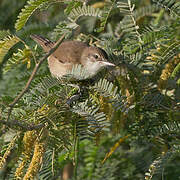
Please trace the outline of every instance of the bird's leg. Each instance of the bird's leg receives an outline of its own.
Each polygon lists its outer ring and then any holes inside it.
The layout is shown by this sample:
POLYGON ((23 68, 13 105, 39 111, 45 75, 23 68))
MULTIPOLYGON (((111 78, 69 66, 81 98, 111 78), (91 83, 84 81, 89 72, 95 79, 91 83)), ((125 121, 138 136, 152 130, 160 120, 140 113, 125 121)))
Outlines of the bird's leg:
POLYGON ((70 106, 74 103, 79 100, 82 94, 81 91, 81 86, 79 86, 75 84, 68 84, 67 85, 75 88, 70 92, 70 97, 67 99, 66 103, 70 106))
POLYGON ((82 84, 78 85, 72 84, 68 84, 71 86, 76 88, 76 90, 79 89, 77 90, 79 91, 74 91, 74 93, 72 93, 66 102, 69 106, 71 106, 78 101, 82 101, 86 95, 87 95, 89 91, 88 92, 89 86, 86 84, 82 84))

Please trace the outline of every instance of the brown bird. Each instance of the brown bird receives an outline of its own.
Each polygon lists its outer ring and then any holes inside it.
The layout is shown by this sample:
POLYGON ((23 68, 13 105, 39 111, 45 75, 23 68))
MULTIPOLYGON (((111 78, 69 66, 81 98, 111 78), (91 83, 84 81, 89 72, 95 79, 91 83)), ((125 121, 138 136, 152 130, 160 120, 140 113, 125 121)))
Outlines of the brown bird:
MULTIPOLYGON (((105 51, 97 47, 90 46, 83 42, 79 41, 72 41, 68 40, 70 41, 65 41, 61 43, 54 53, 51 54, 48 58, 48 63, 51 74, 56 77, 61 77, 66 74, 72 70, 73 65, 80 64, 86 69, 90 76, 91 77, 95 75, 103 68, 109 66, 115 66, 114 64, 107 61, 105 51)), ((41 36, 37 35, 31 35, 31 38, 35 41, 40 45, 41 45, 45 52, 49 52, 49 51, 53 46, 55 43, 41 36)))

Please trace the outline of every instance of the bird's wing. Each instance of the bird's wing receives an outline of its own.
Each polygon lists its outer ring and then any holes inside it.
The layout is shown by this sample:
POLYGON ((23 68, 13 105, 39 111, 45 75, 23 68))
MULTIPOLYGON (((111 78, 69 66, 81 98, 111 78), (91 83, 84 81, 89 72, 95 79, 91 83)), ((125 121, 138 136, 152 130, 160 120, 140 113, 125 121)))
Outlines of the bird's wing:
POLYGON ((80 62, 81 56, 84 49, 85 48, 88 46, 87 44, 79 41, 64 41, 57 49, 53 54, 53 56, 57 59, 62 63, 66 63, 79 64, 80 62))
MULTIPOLYGON (((55 56, 53 57, 57 59, 62 63, 67 64, 71 63, 72 64, 79 64, 80 62, 81 56, 84 49, 85 48, 89 46, 86 43, 78 41, 65 41, 60 44, 60 45, 56 50, 51 56, 55 56)), ((53 47, 55 43, 39 35, 31 35, 30 37, 40 45, 41 45, 45 52, 49 52, 49 50, 53 47)))

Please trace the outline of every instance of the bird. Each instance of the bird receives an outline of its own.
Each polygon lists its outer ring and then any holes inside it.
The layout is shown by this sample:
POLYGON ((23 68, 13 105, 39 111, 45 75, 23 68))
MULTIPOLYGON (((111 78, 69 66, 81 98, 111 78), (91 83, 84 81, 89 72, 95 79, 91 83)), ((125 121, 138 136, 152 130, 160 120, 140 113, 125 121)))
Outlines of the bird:
MULTIPOLYGON (((94 76, 105 67, 114 66, 116 66, 112 63, 108 62, 106 53, 103 49, 93 46, 91 46, 86 43, 80 41, 74 40, 67 40, 62 42, 58 48, 48 57, 48 64, 51 75, 57 78, 60 78, 69 73, 72 69, 74 65, 81 65, 85 68, 89 75, 89 77, 93 77, 94 76)), ((50 39, 45 38, 40 35, 30 35, 31 38, 38 44, 42 47, 45 52, 49 52, 55 44, 55 42, 48 40, 50 39)))

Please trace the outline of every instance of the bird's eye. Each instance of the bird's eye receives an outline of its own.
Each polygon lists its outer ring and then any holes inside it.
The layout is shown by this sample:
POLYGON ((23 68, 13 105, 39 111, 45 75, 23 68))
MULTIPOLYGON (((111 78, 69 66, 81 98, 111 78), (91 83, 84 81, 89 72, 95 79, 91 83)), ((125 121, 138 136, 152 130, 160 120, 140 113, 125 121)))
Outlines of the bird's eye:
POLYGON ((97 55, 96 53, 94 56, 95 59, 98 59, 99 57, 98 53, 97 55))

